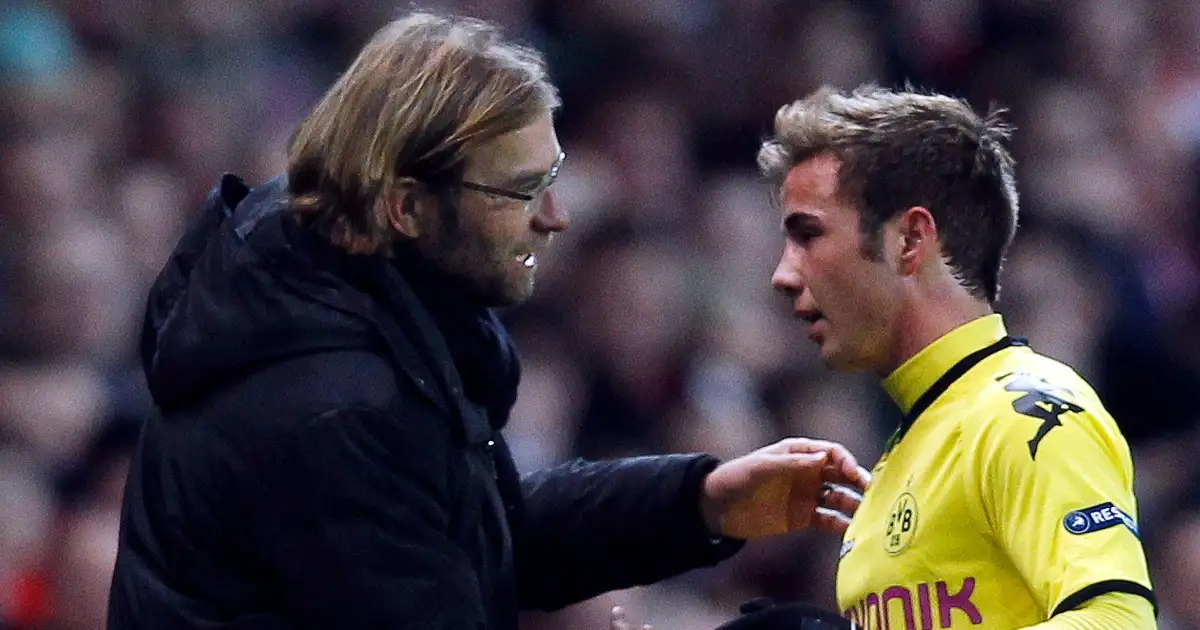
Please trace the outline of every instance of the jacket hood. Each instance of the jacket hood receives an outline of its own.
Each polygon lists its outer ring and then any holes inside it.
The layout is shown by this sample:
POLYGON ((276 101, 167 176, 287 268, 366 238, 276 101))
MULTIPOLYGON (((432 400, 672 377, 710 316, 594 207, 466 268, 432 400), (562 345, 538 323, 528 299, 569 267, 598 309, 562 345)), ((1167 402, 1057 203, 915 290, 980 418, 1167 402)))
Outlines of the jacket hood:
POLYGON ((163 411, 183 405, 261 365, 312 352, 371 347, 373 337, 370 322, 356 314, 353 302, 355 290, 316 261, 332 248, 301 227, 288 210, 286 179, 280 176, 252 190, 240 178, 226 174, 210 192, 150 290, 141 336, 141 357, 152 397, 163 411))

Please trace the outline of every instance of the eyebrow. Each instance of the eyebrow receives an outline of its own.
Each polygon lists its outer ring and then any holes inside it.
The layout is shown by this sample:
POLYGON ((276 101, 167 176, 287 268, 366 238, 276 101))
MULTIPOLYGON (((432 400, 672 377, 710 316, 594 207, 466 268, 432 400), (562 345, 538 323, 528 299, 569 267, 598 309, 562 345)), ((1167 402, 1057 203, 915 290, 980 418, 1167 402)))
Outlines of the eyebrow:
POLYGON ((554 162, 548 169, 538 169, 521 171, 510 177, 505 184, 509 187, 521 189, 526 187, 531 188, 540 185, 551 173, 557 167, 561 167, 562 162, 565 154, 560 147, 554 162))
POLYGON ((819 223, 819 218, 811 213, 800 211, 796 211, 788 214, 783 220, 781 228, 784 232, 790 232, 795 231, 806 225, 819 223))
POLYGON ((531 188, 540 184, 547 176, 549 170, 535 171, 530 171, 523 171, 514 175, 505 182, 504 186, 509 188, 518 189, 531 188))

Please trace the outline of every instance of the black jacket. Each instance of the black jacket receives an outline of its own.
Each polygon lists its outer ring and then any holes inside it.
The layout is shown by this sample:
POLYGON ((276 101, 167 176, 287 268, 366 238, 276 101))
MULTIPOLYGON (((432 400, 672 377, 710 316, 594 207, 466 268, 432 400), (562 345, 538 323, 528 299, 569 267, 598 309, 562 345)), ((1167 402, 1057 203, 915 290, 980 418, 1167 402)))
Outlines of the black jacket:
POLYGON ((151 290, 143 331, 142 354, 149 385, 164 418, 145 425, 128 479, 109 612, 109 630, 240 629, 515 629, 518 609, 554 609, 614 589, 648 583, 722 560, 738 550, 737 541, 711 542, 699 517, 698 494, 702 478, 717 462, 706 455, 649 457, 607 462, 576 461, 520 479, 500 431, 516 396, 517 358, 495 315, 446 297, 444 283, 411 260, 346 255, 304 227, 287 211, 282 177, 251 190, 228 174, 211 193, 151 290))
POLYGON ((742 615, 720 626, 715 630, 860 630, 854 623, 836 613, 807 604, 795 602, 778 605, 766 597, 749 601, 741 606, 742 615))

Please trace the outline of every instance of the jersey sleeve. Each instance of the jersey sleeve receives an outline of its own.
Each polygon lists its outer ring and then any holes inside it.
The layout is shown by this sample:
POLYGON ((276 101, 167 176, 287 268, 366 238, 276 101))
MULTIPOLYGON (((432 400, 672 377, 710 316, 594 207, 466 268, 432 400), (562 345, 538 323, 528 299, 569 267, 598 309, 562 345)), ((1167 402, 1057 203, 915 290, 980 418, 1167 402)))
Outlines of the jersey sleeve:
POLYGON ((967 451, 976 486, 971 494, 979 497, 983 519, 1050 617, 1073 608, 1103 593, 1124 592, 1147 598, 1157 609, 1138 530, 1131 455, 1123 436, 1090 389, 1056 387, 1044 379, 1021 374, 1004 377, 990 420, 978 424, 967 451))

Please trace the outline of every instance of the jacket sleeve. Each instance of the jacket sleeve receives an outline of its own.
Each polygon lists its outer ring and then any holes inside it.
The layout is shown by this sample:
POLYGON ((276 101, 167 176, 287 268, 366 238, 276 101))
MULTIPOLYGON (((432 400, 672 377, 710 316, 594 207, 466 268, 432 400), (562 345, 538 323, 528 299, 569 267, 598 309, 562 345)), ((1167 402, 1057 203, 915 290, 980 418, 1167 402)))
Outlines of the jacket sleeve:
POLYGON ((671 455, 593 462, 579 460, 531 474, 521 481, 525 507, 514 532, 520 604, 523 609, 554 610, 608 591, 652 583, 700 567, 713 565, 735 554, 743 546, 741 541, 713 538, 704 525, 699 504, 702 480, 720 462, 708 455, 671 455))
POLYGON ((273 477, 264 484, 264 504, 258 506, 260 528, 257 539, 272 574, 282 585, 283 605, 296 627, 316 629, 337 628, 369 628, 381 630, 475 629, 488 626, 470 561, 445 534, 449 518, 446 508, 446 450, 434 447, 439 436, 422 434, 419 427, 403 427, 379 410, 351 409, 323 414, 288 436, 278 448, 273 477))

